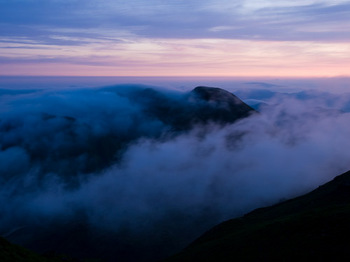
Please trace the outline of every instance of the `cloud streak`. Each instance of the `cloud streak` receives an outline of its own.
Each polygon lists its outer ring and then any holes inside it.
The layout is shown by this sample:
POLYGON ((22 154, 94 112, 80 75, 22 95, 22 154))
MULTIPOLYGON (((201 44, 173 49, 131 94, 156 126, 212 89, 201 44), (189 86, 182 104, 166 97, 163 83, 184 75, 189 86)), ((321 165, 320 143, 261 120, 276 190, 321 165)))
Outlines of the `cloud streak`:
MULTIPOLYGON (((346 1, 306 1, 302 2, 270 1, 221 1, 220 4, 211 0, 201 1, 170 1, 166 2, 155 0, 146 3, 138 0, 126 2, 122 1, 104 1, 100 3, 79 0, 71 2, 18 0, 13 2, 3 1, 0 13, 0 51, 4 57, 22 59, 18 64, 0 68, 3 75, 21 74, 28 75, 97 75, 175 75, 188 75, 187 71, 193 71, 193 67, 210 68, 204 74, 224 75, 229 76, 260 75, 299 76, 303 76, 306 68, 310 76, 348 75, 345 69, 349 64, 346 45, 349 39, 349 20, 350 4, 346 1), (282 53, 281 57, 275 64, 274 57, 263 58, 261 54, 270 53, 268 50, 275 50, 277 45, 277 54, 282 53), (245 59, 249 61, 249 70, 238 51, 246 46, 253 47, 257 51, 243 52, 245 59), (280 70, 285 58, 293 64, 287 70, 280 70), (311 69, 321 64, 324 68, 319 71, 311 69), (311 54, 308 47, 298 48, 303 45, 315 47, 311 54), (211 44, 204 51, 202 47, 210 40, 211 44), (37 60, 30 64, 26 64, 27 59, 37 60), (319 45, 328 46, 320 51, 319 45), (50 57, 50 62, 41 60, 50 57), (225 60, 225 55, 229 55, 229 61, 225 60), (300 69, 300 63, 306 67, 300 69), (56 72, 49 68, 58 68, 56 72), (96 63, 90 68, 89 63, 96 63), (260 63, 265 63, 266 70, 260 63), (299 46, 291 49, 290 46, 299 46)), ((202 75, 198 69, 191 75, 202 75)))
MULTIPOLYGON (((272 68, 275 76, 331 76, 339 74, 347 75, 347 71, 349 46, 345 43, 284 42, 274 41, 256 41, 218 39, 186 40, 173 39, 166 41, 159 39, 144 39, 114 40, 97 41, 74 46, 64 45, 49 45, 23 42, 11 43, 7 42, 0 45, 5 61, 1 67, 3 74, 13 75, 20 73, 32 76, 38 69, 44 75, 78 75, 85 76, 98 75, 102 76, 113 75, 131 76, 136 74, 147 76, 165 75, 172 76, 227 76, 234 75, 247 76, 251 75, 260 76, 270 75, 272 68), (283 62, 289 60, 288 64, 283 62)), ((84 42, 84 38, 79 41, 84 42)))
MULTIPOLYGON (((187 38, 191 35, 195 38, 204 38, 209 37, 235 39, 251 39, 260 31, 261 38, 265 40, 272 40, 274 35, 264 34, 263 28, 277 32, 283 40, 303 40, 307 35, 296 35, 298 29, 310 23, 325 26, 330 22, 336 22, 340 23, 348 21, 347 16, 349 9, 348 1, 308 1, 288 3, 284 1, 256 1, 252 0, 231 2, 225 1, 219 4, 210 0, 204 1, 171 1, 166 3, 156 0, 146 4, 140 1, 130 1, 126 3, 122 1, 106 1, 99 3, 92 1, 77 1, 68 4, 55 1, 20 1, 3 3, 2 24, 15 25, 45 26, 49 28, 69 28, 81 30, 92 28, 112 28, 116 29, 120 28, 128 30, 139 36, 146 36, 154 38, 167 38, 170 30, 172 38, 187 38), (222 26, 244 27, 245 35, 227 33, 208 35, 208 28, 222 26), (285 30, 286 26, 293 30, 294 34, 286 34, 285 30), (91 16, 95 19, 85 19, 91 16), (254 26, 258 31, 253 31, 254 26), (139 30, 133 30, 139 26, 139 30)), ((327 35, 318 35, 317 29, 313 34, 312 39, 322 38, 327 41, 327 35)), ((347 35, 339 36, 346 40, 347 35)))

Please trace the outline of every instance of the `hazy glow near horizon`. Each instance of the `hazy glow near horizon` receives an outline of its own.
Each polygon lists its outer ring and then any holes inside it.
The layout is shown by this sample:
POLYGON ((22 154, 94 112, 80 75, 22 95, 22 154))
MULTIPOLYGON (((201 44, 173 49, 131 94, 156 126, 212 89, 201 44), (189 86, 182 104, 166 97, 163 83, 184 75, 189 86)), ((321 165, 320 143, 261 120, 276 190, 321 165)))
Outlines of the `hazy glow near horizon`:
POLYGON ((311 0, 307 1, 259 1, 253 0, 223 1, 219 2, 211 0, 168 1, 152 0, 146 3, 140 0, 124 1, 103 1, 83 0, 69 1, 39 0, 35 1, 19 0, 11 2, 0 0, 0 75, 51 75, 110 76, 319 76, 349 76, 350 60, 350 1, 311 0))

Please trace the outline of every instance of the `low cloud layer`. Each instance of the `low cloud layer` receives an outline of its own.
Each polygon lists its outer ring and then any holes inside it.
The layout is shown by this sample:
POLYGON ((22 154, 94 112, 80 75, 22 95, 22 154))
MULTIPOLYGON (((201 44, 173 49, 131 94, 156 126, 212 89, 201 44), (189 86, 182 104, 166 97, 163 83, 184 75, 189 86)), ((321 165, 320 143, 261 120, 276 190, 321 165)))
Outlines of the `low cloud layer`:
MULTIPOLYGON (((350 169, 349 135, 350 131, 350 115, 336 110, 331 110, 318 99, 299 100, 294 97, 271 98, 269 106, 261 106, 261 112, 227 125, 219 125, 212 121, 180 130, 172 122, 150 113, 148 109, 159 106, 161 101, 188 106, 188 93, 147 89, 139 86, 121 86, 112 88, 39 92, 0 96, 3 103, 0 124, 0 171, 1 175, 0 200, 3 214, 0 218, 0 229, 3 235, 18 242, 25 242, 29 239, 43 239, 62 226, 68 235, 74 223, 83 224, 92 232, 108 232, 108 237, 93 237, 95 248, 104 241, 112 239, 121 246, 126 245, 132 250, 139 250, 145 260, 166 255, 187 244, 201 233, 220 221, 241 215, 255 208, 269 205, 311 190, 350 169), (164 253, 146 254, 152 246, 157 247, 162 246, 164 253), (148 91, 160 99, 151 100, 148 91), (144 106, 151 102, 152 107, 144 106)), ((133 257, 124 252, 126 262, 133 257)), ((169 112, 169 117, 177 117, 169 112)))

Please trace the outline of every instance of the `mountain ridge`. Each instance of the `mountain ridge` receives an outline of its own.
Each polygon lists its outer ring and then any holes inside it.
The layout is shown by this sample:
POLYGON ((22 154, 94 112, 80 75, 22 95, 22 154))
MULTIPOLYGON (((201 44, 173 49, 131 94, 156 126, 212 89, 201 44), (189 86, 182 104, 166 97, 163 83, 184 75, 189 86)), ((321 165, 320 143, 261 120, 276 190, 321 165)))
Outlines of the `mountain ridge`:
POLYGON ((346 258, 350 258, 350 217, 350 171, 336 177, 331 181, 306 194, 269 207, 259 208, 239 218, 228 220, 214 227, 205 233, 181 252, 165 261, 173 262, 178 261, 298 261, 314 260, 319 261, 340 261, 346 258))

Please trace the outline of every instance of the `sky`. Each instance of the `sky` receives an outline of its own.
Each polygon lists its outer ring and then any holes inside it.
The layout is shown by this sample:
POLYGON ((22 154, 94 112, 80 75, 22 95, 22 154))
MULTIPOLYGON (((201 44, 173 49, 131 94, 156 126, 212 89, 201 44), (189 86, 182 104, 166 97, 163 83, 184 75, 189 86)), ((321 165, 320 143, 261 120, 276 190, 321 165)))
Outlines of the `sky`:
POLYGON ((107 0, 103 1, 91 0, 0 0, 0 75, 102 76, 265 76, 312 77, 349 76, 350 55, 350 1, 338 0, 297 0, 293 1, 253 0, 167 0, 151 0, 147 1, 135 0, 107 0))

